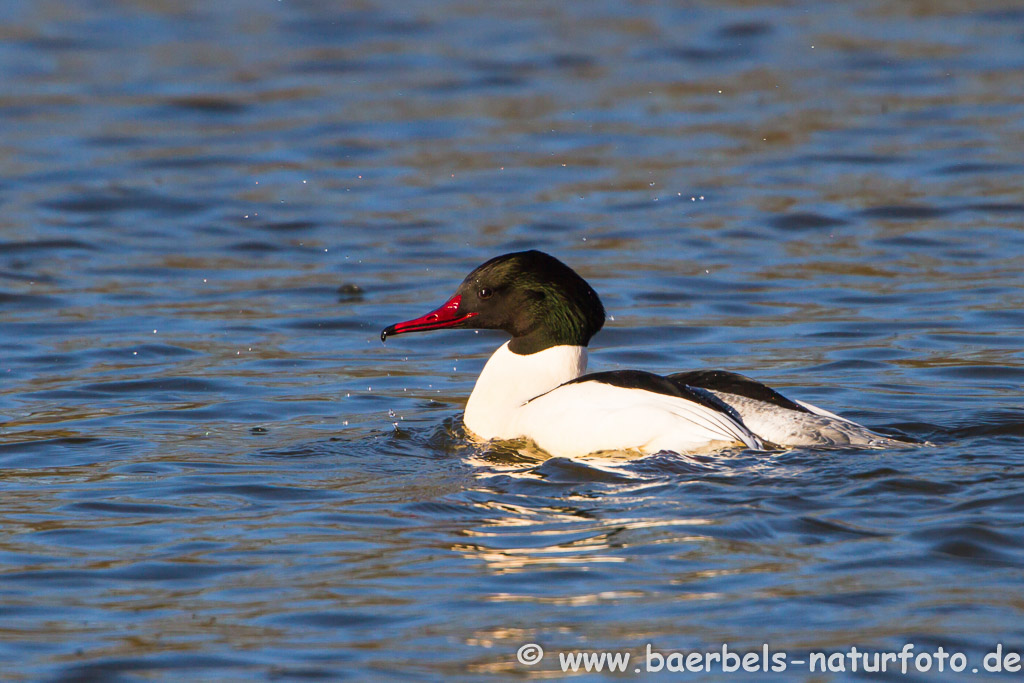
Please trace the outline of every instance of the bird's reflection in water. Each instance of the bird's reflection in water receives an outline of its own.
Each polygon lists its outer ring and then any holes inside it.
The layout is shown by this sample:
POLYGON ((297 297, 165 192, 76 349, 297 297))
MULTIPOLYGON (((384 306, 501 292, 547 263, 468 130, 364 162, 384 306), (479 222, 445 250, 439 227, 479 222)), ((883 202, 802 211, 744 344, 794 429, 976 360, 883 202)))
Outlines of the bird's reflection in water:
MULTIPOLYGON (((610 453, 576 459, 552 458, 526 443, 508 442, 489 445, 466 458, 474 467, 480 486, 465 493, 485 516, 485 521, 463 531, 464 541, 451 547, 468 557, 484 561, 493 572, 552 571, 571 567, 591 573, 603 565, 627 563, 633 559, 632 545, 638 541, 645 544, 672 527, 686 529, 685 533, 670 532, 673 542, 702 543, 707 537, 693 531, 712 523, 700 517, 665 518, 661 509, 656 517, 638 517, 635 513, 644 499, 654 496, 668 484, 662 475, 639 474, 629 468, 635 455, 610 453)), ((560 597, 571 602, 591 599, 578 595, 560 597)))

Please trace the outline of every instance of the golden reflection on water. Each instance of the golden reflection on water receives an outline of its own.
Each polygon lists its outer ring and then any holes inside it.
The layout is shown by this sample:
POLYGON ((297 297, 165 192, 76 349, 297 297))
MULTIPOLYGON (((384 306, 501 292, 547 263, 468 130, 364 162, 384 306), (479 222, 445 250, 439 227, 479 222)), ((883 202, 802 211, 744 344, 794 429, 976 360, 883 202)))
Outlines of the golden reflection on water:
MULTIPOLYGON (((629 561, 622 551, 631 545, 622 539, 623 532, 636 530, 669 529, 686 530, 671 536, 671 542, 700 544, 710 541, 710 537, 694 533, 693 528, 714 524, 712 520, 696 517, 646 519, 634 516, 599 516, 583 507, 539 505, 529 501, 519 504, 506 498, 478 501, 474 505, 486 514, 486 522, 463 530, 460 534, 467 541, 453 544, 452 549, 468 558, 484 562, 491 573, 503 574, 548 567, 571 566, 585 568, 629 561)), ((611 465, 624 463, 625 458, 591 457, 573 467, 587 467, 594 473, 612 474, 620 481, 616 491, 623 496, 643 495, 642 491, 650 483, 611 465)), ((497 473, 519 479, 536 481, 544 478, 532 466, 514 465, 496 466, 492 463, 478 463, 477 476, 481 478, 493 477, 497 473)), ((588 601, 587 596, 568 596, 553 600, 588 601)), ((565 501, 589 502, 586 497, 566 496, 565 501)), ((490 489, 481 489, 485 495, 495 495, 490 489)), ((489 599, 504 599, 498 594, 489 599)))

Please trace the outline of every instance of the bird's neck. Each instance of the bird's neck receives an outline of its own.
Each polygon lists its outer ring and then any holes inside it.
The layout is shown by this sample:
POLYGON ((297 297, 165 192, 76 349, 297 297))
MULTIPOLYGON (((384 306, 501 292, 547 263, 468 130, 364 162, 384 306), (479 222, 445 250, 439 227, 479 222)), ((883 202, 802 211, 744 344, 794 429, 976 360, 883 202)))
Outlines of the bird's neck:
POLYGON ((520 436, 515 427, 517 409, 530 400, 584 374, 587 364, 587 350, 585 346, 565 345, 553 346, 532 354, 522 355, 508 350, 509 343, 505 343, 495 351, 480 374, 466 407, 464 420, 467 428, 483 439, 508 439, 520 436))

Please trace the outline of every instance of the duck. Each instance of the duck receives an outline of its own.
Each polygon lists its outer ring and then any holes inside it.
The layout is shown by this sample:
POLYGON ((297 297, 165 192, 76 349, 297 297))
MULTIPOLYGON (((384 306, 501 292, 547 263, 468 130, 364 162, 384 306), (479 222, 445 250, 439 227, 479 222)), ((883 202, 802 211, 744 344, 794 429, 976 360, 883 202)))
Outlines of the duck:
POLYGON ((483 441, 526 439, 550 455, 570 458, 608 452, 648 455, 666 452, 688 455, 715 453, 728 449, 851 448, 885 448, 904 444, 843 417, 802 401, 791 399, 762 383, 741 374, 723 370, 682 371, 666 375, 634 369, 587 373, 588 344, 605 323, 605 309, 597 293, 580 275, 557 258, 536 249, 502 254, 473 269, 444 304, 423 316, 385 327, 380 336, 383 343, 392 336, 442 329, 501 330, 511 337, 489 357, 464 408, 463 423, 469 433, 483 441))

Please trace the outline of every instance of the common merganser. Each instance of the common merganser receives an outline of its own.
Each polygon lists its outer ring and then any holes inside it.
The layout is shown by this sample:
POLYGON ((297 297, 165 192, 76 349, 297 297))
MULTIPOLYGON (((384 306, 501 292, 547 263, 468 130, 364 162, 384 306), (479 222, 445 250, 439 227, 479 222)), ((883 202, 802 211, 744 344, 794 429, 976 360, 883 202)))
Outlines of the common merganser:
POLYGON ((392 335, 447 328, 496 329, 509 333, 512 339, 500 346, 488 360, 475 385, 464 412, 465 428, 483 440, 527 438, 553 456, 575 457, 603 451, 703 453, 734 447, 757 449, 800 446, 880 448, 904 444, 813 405, 789 399, 769 387, 747 377, 727 371, 691 371, 662 376, 639 370, 621 370, 586 374, 588 342, 604 325, 605 312, 599 297, 584 279, 557 258, 533 249, 495 257, 473 270, 446 303, 424 316, 387 327, 381 333, 382 342, 392 335))

